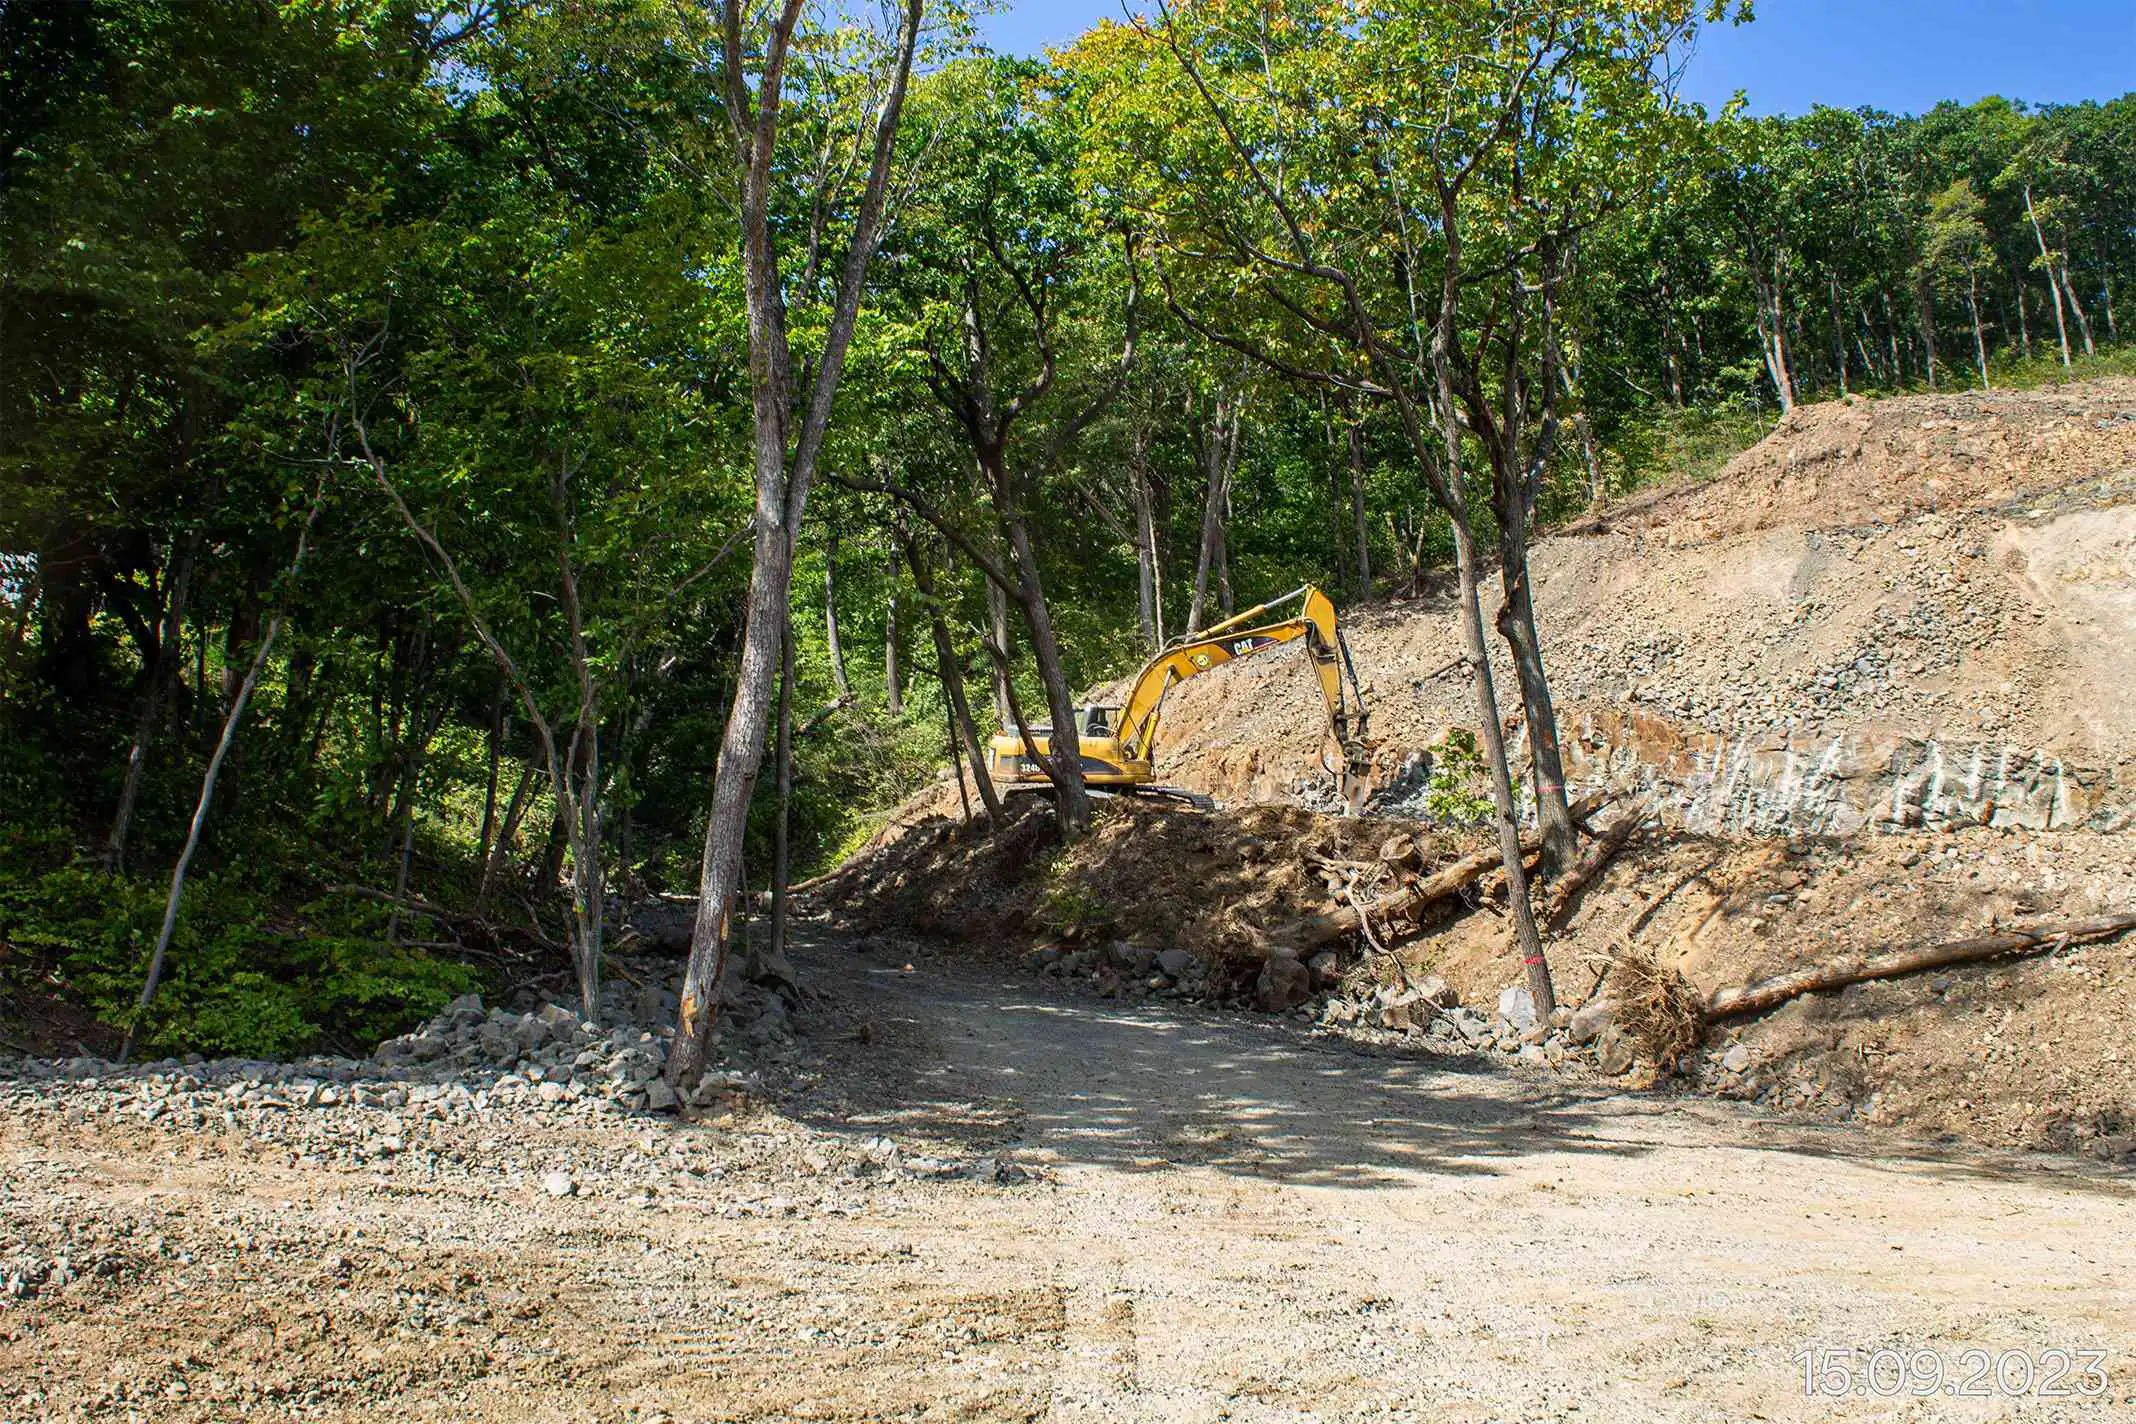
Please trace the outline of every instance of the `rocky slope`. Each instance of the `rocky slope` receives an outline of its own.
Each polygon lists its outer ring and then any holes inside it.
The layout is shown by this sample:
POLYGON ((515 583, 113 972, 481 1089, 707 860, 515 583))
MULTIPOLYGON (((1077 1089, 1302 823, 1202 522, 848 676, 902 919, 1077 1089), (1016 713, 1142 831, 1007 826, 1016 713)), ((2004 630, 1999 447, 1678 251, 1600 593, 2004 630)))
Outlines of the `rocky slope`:
MULTIPOLYGON (((1647 495, 1540 542, 1534 558, 1539 614, 1576 792, 1604 790, 1651 808, 1656 822, 1591 890, 1551 952, 1567 1000, 1608 996, 1598 972, 1627 946, 1651 952, 1705 993, 1830 958, 2136 908, 2136 434, 2136 380, 2105 380, 2040 392, 1935 396, 1806 407, 1710 483, 1647 495)), ((1764 1020, 1711 1037, 1677 1082, 1781 1111, 2120 1158, 2136 1144, 2136 1057, 2125 1048, 2136 1005, 2136 949, 2108 944, 1802 1000, 1764 1020)), ((984 935, 1046 937, 1044 897, 1080 887, 1126 887, 1130 944, 1220 957, 1239 948, 1238 926, 1313 908, 1312 855, 1415 830, 1413 820, 1331 832, 1323 818, 1264 835, 1250 813, 1313 803, 1320 784, 1321 723, 1303 654, 1287 651, 1231 665, 1182 686, 1168 700, 1159 774, 1226 804, 1224 833, 1281 845, 1247 864, 1196 856, 1159 835, 1118 836, 1032 877, 1036 849, 976 870, 949 852, 883 857, 845 882, 845 903, 878 902, 869 921, 951 933, 986 906, 984 935)), ((1357 611, 1346 625, 1389 769, 1474 721, 1453 613, 1444 594, 1357 611)), ((1418 926, 1402 953, 1409 975, 1442 974, 1463 1002, 1489 1010, 1518 975, 1502 920, 1471 901, 1418 926)), ((1375 1008, 1323 976, 1306 1014, 1375 1018, 1375 1008)), ((1419 815, 1414 783, 1380 800, 1380 816, 1419 815)), ((1103 957, 1082 972, 1123 978, 1103 957)), ((1517 706, 1501 662, 1502 705, 1517 706)))
MULTIPOLYGON (((2136 681, 2136 381, 2108 380, 2042 393, 1926 397, 1806 408, 1707 486, 1666 492, 1540 543, 1534 560, 1539 618, 1576 783, 1650 791, 1673 823, 1695 830, 1848 834, 1866 826, 1967 825, 2118 830, 2136 821, 2136 707, 2121 692, 2136 681)), ((1169 779, 1230 801, 1290 800, 1318 765, 1320 730, 1301 658, 1274 656, 1231 666, 1180 688, 1169 701, 1160 770, 1169 779)), ((1365 611, 1349 620, 1348 634, 1390 765, 1473 719, 1452 606, 1443 596, 1365 611)), ((1511 668, 1499 664, 1508 704, 1511 668)))

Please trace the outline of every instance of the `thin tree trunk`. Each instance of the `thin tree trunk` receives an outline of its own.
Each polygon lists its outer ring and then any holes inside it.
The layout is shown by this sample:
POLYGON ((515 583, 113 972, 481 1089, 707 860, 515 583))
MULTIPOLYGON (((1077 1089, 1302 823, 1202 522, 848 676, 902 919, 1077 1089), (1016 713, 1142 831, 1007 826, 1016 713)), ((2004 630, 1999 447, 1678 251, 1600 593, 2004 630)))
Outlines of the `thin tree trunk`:
POLYGON ((1370 599, 1373 589, 1368 518, 1366 506, 1366 470, 1362 418, 1358 417, 1348 423, 1347 439, 1349 472, 1349 500, 1355 547, 1356 599, 1370 599))
MULTIPOLYGON (((1461 279, 1461 255, 1458 220, 1451 198, 1442 196, 1443 278, 1430 355, 1435 378, 1443 464, 1432 492, 1451 522, 1460 592, 1459 609, 1465 658, 1468 662, 1480 725, 1478 730, 1491 776, 1497 829, 1516 941, 1538 1018, 1546 1020, 1555 1007, 1552 979, 1537 926, 1522 855, 1516 805, 1480 606, 1478 560, 1463 495, 1463 436, 1456 404, 1451 352, 1456 336, 1461 279)), ((1405 424, 1411 427, 1412 443, 1421 445, 1413 411, 1405 411, 1405 424)))
POLYGON ((790 812, 792 788, 793 702, 795 691, 794 640, 790 626, 783 641, 776 739, 776 797, 768 958, 773 966, 786 964, 790 878, 790 812))
POLYGON ((1783 415, 1793 411, 1797 399, 1796 390, 1787 352, 1783 309, 1778 285, 1780 267, 1777 254, 1773 261, 1773 271, 1770 282, 1761 275, 1756 282, 1757 327, 1768 375, 1772 381, 1783 415))
POLYGON ((1018 583, 1018 601, 1048 704, 1051 726, 1047 763, 1057 792, 1061 832, 1064 840, 1076 840, 1091 824, 1091 805, 1084 781, 1075 709, 1031 538, 1008 474, 995 450, 988 471, 995 496, 996 512, 1007 539, 1018 583))
POLYGON ((1984 392, 1991 389, 1987 354, 1980 311, 1977 273, 1968 266, 1968 306, 1976 347, 1976 354, 1981 382, 1981 387, 1984 392))
MULTIPOLYGON (((944 705, 945 731, 945 749, 951 771, 957 785, 960 807, 960 824, 967 827, 972 823, 971 799, 966 783, 966 755, 961 743, 954 713, 945 696, 944 705)), ((986 775, 984 766, 973 769, 974 782, 986 775)))
MULTIPOLYGON (((232 697, 217 745, 209 760, 186 839, 173 871, 164 914, 145 979, 119 1053, 121 1062, 129 1058, 134 1038, 144 1022, 161 979, 181 903, 187 872, 197 849, 213 800, 217 782, 249 702, 286 617, 278 612, 270 621, 254 653, 248 670, 232 697)), ((286 575, 288 584, 293 584, 303 565, 311 535, 324 501, 324 483, 317 490, 286 575)))
POLYGON ((851 695, 843 657, 837 608, 835 576, 839 541, 837 532, 834 528, 828 533, 825 564, 825 618, 827 647, 832 677, 837 696, 844 699, 851 695))
POLYGON ((2047 244, 2033 204, 2031 187, 2028 183, 2024 189, 2026 212, 2036 238, 2051 295, 2062 362, 2066 374, 2072 371, 2073 361, 2063 304, 2063 292, 2057 281, 2053 256, 2047 244))
MULTIPOLYGON (((991 579, 984 581, 988 618, 988 629, 992 644, 1007 658, 1013 655, 1010 633, 1007 592, 991 579)), ((1011 689, 1005 662, 995 659, 992 676, 993 701, 997 727, 1006 730, 1012 727, 1011 689)))
MULTIPOLYGON (((890 550, 886 573, 889 586, 886 609, 884 644, 884 670, 886 694, 886 711, 893 718, 903 714, 903 690, 899 660, 899 628, 897 580, 897 555, 894 547, 890 550)), ((893 521, 901 517, 893 505, 893 521)))
POLYGON ((776 666, 788 624, 793 540, 803 515, 862 298, 866 272, 882 233, 893 148, 921 23, 923 0, 906 0, 889 85, 875 113, 873 156, 836 299, 797 428, 792 354, 785 325, 784 284, 774 246, 773 193, 783 71, 803 0, 788 0, 753 46, 762 73, 757 96, 748 93, 742 0, 724 0, 722 33, 726 108, 740 162, 742 264, 748 316, 756 506, 755 543, 735 693, 719 753, 701 863, 699 902, 667 1075, 678 1088, 694 1088, 709 1059, 740 882, 748 808, 762 756, 776 666))
POLYGON ((508 803, 506 812, 496 837, 489 848, 475 902, 476 913, 482 913, 490 897, 497 877, 514 843, 530 800, 536 773, 535 763, 523 762, 520 776, 508 803))
POLYGON ((2032 352, 2029 331, 2029 316, 2023 281, 2021 275, 2016 281, 2016 296, 2022 359, 2029 361, 2032 356, 2032 352))
POLYGON ((1843 398, 1850 393, 1848 376, 1847 345, 1842 303, 1836 273, 1828 272, 1828 300, 1832 334, 1832 345, 1840 392, 1843 398))
POLYGON ((1892 373, 1891 384, 1895 387, 1904 384, 1905 374, 1901 350, 1898 340, 1896 320, 1888 293, 1880 286, 1878 291, 1880 306, 1884 321, 1884 332, 1889 368, 1892 373))
POLYGON ((1924 352, 1929 386, 1932 390, 1940 388, 1937 373, 1938 356, 1935 333, 1932 289, 1925 272, 1916 276, 1915 291, 1918 327, 1924 352))
POLYGON ((953 748, 960 737, 990 825, 998 825, 1002 815, 1000 800, 987 768, 985 747, 972 720, 964 678, 962 662, 936 590, 932 573, 917 541, 905 538, 905 554, 917 590, 927 610, 940 679, 944 688, 953 748))
POLYGON ((1153 502, 1148 469, 1148 431, 1138 420, 1130 431, 1130 491, 1137 521, 1138 605, 1139 628, 1143 643, 1153 654, 1164 644, 1161 583, 1153 502))
MULTIPOLYGON (((1212 420, 1205 432, 1202 451, 1205 480, 1205 492, 1199 551, 1186 628, 1190 632, 1204 628, 1212 575, 1217 574, 1223 559, 1223 520, 1229 494, 1229 482, 1235 467, 1236 437, 1227 438, 1227 431, 1236 431, 1237 407, 1228 395, 1220 393, 1215 402, 1212 420)), ((1226 590, 1219 595, 1228 604, 1228 579, 1223 580, 1226 590)))
POLYGON ((505 720, 505 703, 510 691, 507 683, 501 676, 494 700, 488 738, 488 751, 483 814, 478 840, 478 860, 487 864, 492 837, 496 829, 497 794, 500 775, 502 748, 505 720))
POLYGON ((2079 330, 2084 351, 2088 357, 2096 354, 2096 350, 2091 325, 2083 302, 2077 298, 2065 258, 2060 265, 2061 281, 2079 330))
POLYGON ((163 620, 163 632, 149 676, 118 805, 106 843, 104 861, 113 873, 124 873, 127 842, 149 753, 170 683, 178 675, 181 637, 197 540, 189 538, 174 563, 163 620))

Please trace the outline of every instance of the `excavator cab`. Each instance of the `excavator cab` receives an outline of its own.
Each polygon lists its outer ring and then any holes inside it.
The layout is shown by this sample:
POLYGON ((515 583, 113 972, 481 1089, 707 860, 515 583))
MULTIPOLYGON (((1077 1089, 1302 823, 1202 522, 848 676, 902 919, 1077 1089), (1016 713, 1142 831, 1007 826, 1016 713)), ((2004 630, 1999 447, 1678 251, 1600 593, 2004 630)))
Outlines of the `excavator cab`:
MULTIPOLYGON (((1162 795, 1206 805, 1208 797, 1155 784, 1154 755, 1163 702, 1174 685, 1226 663, 1304 638, 1326 707, 1329 729, 1339 755, 1322 754, 1323 767, 1335 778, 1340 796, 1352 815, 1360 811, 1376 776, 1376 760, 1367 737, 1368 717, 1331 599, 1310 584, 1169 645, 1139 671, 1122 706, 1090 705, 1077 709, 1076 726, 1084 781, 1095 790, 1162 795), (1293 602, 1299 604, 1296 614, 1256 622, 1293 602)), ((996 734, 989 744, 989 773, 1009 793, 1043 790, 1052 783, 1044 762, 1051 755, 1052 727, 1031 727, 1032 747, 1011 730, 996 734)))

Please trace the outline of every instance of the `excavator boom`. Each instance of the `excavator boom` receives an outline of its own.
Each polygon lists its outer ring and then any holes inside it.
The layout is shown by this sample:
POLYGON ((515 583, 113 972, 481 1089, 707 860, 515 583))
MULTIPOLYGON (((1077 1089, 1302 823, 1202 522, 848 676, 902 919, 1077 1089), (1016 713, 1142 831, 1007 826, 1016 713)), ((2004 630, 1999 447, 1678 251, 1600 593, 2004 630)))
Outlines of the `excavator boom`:
MULTIPOLYGON (((1154 791, 1154 758, 1165 698, 1178 683, 1254 653, 1304 639, 1325 705, 1330 733, 1340 750, 1339 763, 1323 754, 1323 765, 1334 775, 1346 806, 1355 814, 1372 788, 1373 757, 1366 739, 1368 719, 1331 599, 1310 584, 1167 646, 1138 672, 1122 706, 1084 708, 1078 730, 1086 780, 1096 787, 1154 791), (1298 611, 1279 617, 1268 616, 1295 603, 1298 611)), ((993 771, 1013 789, 1047 784, 1043 766, 1018 737, 1005 732, 992 739, 993 771)), ((1052 729, 1032 729, 1046 751, 1052 729)))

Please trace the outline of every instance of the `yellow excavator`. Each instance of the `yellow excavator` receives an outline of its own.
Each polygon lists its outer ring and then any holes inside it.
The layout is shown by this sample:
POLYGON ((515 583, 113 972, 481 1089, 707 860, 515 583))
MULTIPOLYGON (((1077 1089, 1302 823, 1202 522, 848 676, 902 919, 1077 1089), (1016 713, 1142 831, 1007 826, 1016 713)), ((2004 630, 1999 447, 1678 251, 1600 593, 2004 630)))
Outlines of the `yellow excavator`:
MULTIPOLYGON (((1322 760, 1350 814, 1358 814, 1372 789, 1375 768, 1372 747, 1367 743, 1368 716, 1332 601, 1319 588, 1308 585, 1170 644, 1141 668, 1121 706, 1093 705, 1078 709, 1078 734, 1084 780, 1093 790, 1170 797, 1205 808, 1213 804, 1204 795, 1155 784, 1154 758, 1164 700, 1175 685, 1219 666, 1303 638, 1322 693, 1336 755, 1323 746, 1322 760), (1298 611, 1287 616, 1269 617, 1295 603, 1298 611)), ((1008 793, 1035 791, 1051 785, 1043 765, 1015 732, 1004 730, 989 741, 990 772, 1008 793)), ((1040 755, 1051 755, 1051 726, 1030 728, 1040 755)))

